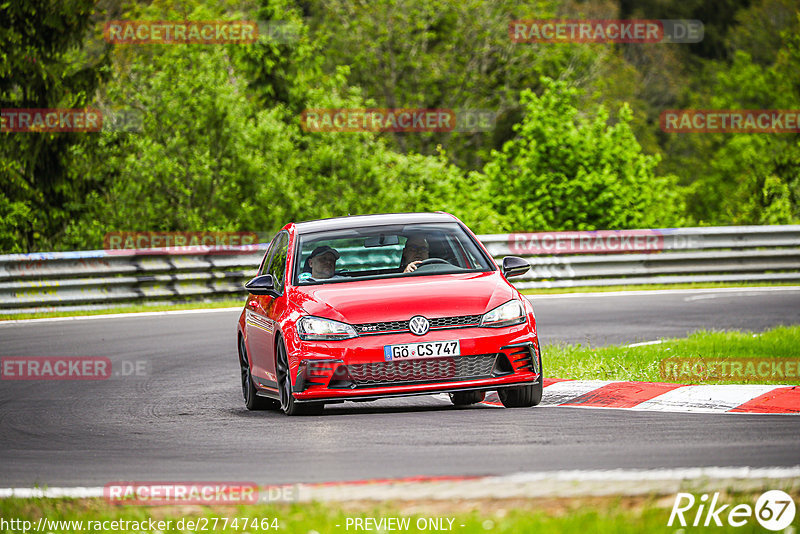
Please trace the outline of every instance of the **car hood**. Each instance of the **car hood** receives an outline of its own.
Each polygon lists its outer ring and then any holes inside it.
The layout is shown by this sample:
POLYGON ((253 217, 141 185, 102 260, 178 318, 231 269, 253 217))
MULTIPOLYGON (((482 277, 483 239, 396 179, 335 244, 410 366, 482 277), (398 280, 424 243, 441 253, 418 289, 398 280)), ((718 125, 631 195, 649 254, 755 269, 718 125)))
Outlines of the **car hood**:
POLYGON ((513 298, 514 291, 498 271, 484 273, 466 273, 425 276, 419 276, 328 284, 295 288, 299 303, 308 314, 328 318, 353 324, 383 321, 406 320, 415 315, 423 315, 430 318, 481 314, 513 298))

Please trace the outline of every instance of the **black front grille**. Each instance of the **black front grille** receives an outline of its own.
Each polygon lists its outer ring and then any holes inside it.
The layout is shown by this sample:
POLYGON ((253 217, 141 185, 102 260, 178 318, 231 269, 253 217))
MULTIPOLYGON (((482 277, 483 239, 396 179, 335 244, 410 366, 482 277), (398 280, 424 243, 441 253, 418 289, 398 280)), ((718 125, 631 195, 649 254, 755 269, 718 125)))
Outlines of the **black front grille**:
POLYGON ((405 321, 401 321, 379 322, 359 324, 353 325, 356 330, 359 334, 381 333, 392 332, 409 332, 408 326, 409 320, 405 321))
POLYGON ((431 329, 456 327, 463 326, 477 326, 481 321, 482 315, 469 315, 465 316, 447 317, 429 319, 431 329))
POLYGON ((419 382, 432 382, 487 378, 491 377, 493 368, 498 355, 494 354, 473 355, 441 358, 434 358, 349 365, 347 370, 356 387, 370 387, 398 385, 419 382))
MULTIPOLYGON (((357 324, 353 325, 357 332, 361 335, 393 333, 406 333, 410 331, 408 326, 409 320, 403 321, 394 321, 357 324)), ((464 316, 444 317, 429 319, 430 326, 431 330, 476 326, 480 325, 482 315, 468 315, 464 316)))

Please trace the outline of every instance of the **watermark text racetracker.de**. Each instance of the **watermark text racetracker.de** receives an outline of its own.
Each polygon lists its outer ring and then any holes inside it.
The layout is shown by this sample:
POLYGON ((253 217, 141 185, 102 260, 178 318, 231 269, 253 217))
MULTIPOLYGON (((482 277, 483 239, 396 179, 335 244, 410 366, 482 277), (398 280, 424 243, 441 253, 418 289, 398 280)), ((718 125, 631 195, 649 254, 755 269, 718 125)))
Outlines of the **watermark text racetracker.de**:
POLYGON ((682 110, 665 110, 660 115, 660 124, 661 130, 667 133, 800 133, 800 110, 752 110, 742 109, 738 110, 724 109, 684 109, 682 110))
POLYGON ((124 231, 106 233, 103 242, 104 249, 109 252, 148 249, 150 253, 177 251, 178 252, 197 252, 215 254, 235 254, 253 252, 258 250, 258 234, 254 232, 235 231, 231 232, 211 231, 186 232, 181 231, 124 231))
POLYGON ((158 44, 180 45, 189 44, 250 44, 266 39, 279 43, 289 43, 297 41, 301 37, 300 25, 290 21, 216 20, 199 21, 183 20, 112 20, 105 24, 103 35, 106 42, 114 44, 133 45, 158 44))
POLYGON ((141 482, 122 481, 105 484, 103 491, 104 497, 110 504, 155 506, 164 505, 226 505, 251 504, 273 502, 289 502, 298 500, 298 487, 294 485, 284 485, 260 486, 252 482, 213 481, 191 482, 168 481, 154 482, 141 482))
POLYGON ((643 229, 641 230, 608 230, 528 233, 516 233, 508 235, 508 244, 511 254, 528 255, 591 254, 614 253, 649 253, 680 249, 684 250, 702 248, 702 236, 676 234, 669 231, 643 229))
POLYGON ((0 379, 5 380, 30 381, 39 380, 105 380, 119 378, 129 378, 146 377, 150 375, 149 362, 145 360, 133 360, 123 359, 113 363, 109 357, 87 356, 2 356, 0 360, 0 379))
POLYGON ((662 379, 674 382, 683 382, 690 381, 694 382, 734 380, 746 382, 773 383, 798 383, 800 379, 800 358, 752 358, 724 357, 720 358, 708 357, 669 357, 661 360, 659 366, 662 379))
POLYGON ((85 108, 5 108, 0 111, 0 133, 54 133, 75 132, 88 133, 92 132, 109 131, 134 132, 142 130, 143 118, 143 113, 135 109, 115 108, 99 109, 89 107, 85 108))
POLYGON ((625 19, 538 19, 534 20, 514 20, 509 23, 508 31, 511 42, 522 43, 696 43, 702 41, 704 36, 704 24, 698 20, 665 19, 659 20, 625 19))
POLYGON ((103 126, 102 114, 99 110, 91 108, 17 108, 11 109, 5 108, 0 111, 0 132, 100 132, 103 126))
POLYGON ((254 21, 163 21, 141 20, 114 20, 106 23, 103 34, 107 42, 117 44, 215 44, 236 43, 247 44, 256 42, 258 35, 258 24, 254 21))
POLYGON ((494 128, 497 118, 497 111, 488 109, 448 109, 396 108, 320 108, 303 110, 300 119, 302 130, 309 132, 470 132, 490 131, 494 128))
POLYGON ((796 512, 796 508, 793 498, 782 490, 770 490, 759 496, 754 505, 745 503, 733 504, 722 504, 719 491, 711 495, 705 493, 697 497, 690 493, 677 493, 667 524, 668 527, 678 526, 683 527, 716 527, 729 526, 737 528, 756 522, 767 530, 778 531, 786 529, 793 522, 796 512))

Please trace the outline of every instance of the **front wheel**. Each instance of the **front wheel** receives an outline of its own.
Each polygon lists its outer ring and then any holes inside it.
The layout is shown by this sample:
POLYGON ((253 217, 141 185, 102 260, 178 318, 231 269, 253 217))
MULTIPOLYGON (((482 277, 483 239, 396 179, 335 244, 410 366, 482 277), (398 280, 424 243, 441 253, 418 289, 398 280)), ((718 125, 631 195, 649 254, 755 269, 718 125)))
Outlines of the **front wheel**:
POLYGON ((542 367, 541 356, 539 353, 539 362, 540 376, 537 384, 516 387, 502 388, 497 391, 499 399, 503 405, 508 408, 519 407, 530 407, 538 405, 541 401, 543 393, 543 372, 542 367))
POLYGON ((277 344, 276 361, 276 372, 277 376, 281 410, 287 415, 307 415, 320 414, 324 408, 324 403, 297 403, 294 398, 292 391, 292 387, 290 371, 286 349, 283 340, 279 339, 277 344))

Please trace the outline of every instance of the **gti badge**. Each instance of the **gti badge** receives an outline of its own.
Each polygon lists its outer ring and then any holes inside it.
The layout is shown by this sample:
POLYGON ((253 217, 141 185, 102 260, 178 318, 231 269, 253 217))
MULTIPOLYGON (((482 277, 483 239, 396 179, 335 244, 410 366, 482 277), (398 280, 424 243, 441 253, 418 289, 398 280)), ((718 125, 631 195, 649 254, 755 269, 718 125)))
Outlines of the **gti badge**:
POLYGON ((429 331, 430 325, 428 320, 424 317, 419 315, 412 317, 409 321, 409 328, 411 332, 416 335, 421 336, 425 334, 429 331))

